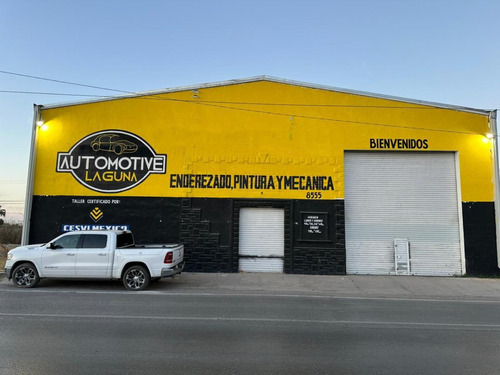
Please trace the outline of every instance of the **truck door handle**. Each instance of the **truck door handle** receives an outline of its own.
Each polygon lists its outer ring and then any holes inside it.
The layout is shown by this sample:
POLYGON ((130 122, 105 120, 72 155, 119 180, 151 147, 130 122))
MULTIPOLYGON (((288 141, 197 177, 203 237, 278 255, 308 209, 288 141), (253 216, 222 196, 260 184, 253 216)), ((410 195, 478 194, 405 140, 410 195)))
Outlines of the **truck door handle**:
POLYGON ((75 256, 75 253, 68 253, 67 256, 75 256))
POLYGON ((99 253, 98 256, 104 256, 107 254, 105 253, 99 253))

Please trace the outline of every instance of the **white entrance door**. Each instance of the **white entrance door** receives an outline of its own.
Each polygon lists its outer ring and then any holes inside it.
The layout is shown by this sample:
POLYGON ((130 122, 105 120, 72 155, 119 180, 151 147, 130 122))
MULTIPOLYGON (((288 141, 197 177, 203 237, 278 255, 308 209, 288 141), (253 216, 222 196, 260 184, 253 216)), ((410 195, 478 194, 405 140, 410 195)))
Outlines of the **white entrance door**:
POLYGON ((347 274, 396 274, 395 265, 395 239, 401 238, 408 239, 409 267, 408 275, 424 275, 447 276, 463 274, 463 246, 461 240, 459 195, 456 154, 452 152, 345 152, 345 180, 346 264, 347 274))
POLYGON ((283 273, 284 245, 284 209, 270 208, 243 208, 240 210, 239 233, 239 270, 245 272, 268 272, 283 273))

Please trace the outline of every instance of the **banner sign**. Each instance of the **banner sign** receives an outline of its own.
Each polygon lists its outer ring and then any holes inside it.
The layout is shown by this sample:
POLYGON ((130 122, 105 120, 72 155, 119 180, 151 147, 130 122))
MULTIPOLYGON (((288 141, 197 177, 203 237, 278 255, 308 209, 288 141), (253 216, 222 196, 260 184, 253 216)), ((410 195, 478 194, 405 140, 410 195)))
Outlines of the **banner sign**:
POLYGON ((214 189, 236 189, 279 190, 317 190, 321 191, 328 190, 334 190, 333 178, 329 176, 295 176, 263 175, 239 175, 197 174, 172 174, 170 177, 170 188, 177 188, 214 189))
POLYGON ((107 225, 85 224, 63 224, 61 228, 62 232, 77 231, 101 230, 130 230, 130 226, 128 225, 107 225))
POLYGON ((92 190, 107 193, 114 193, 126 191, 140 184, 151 174, 165 174, 167 155, 163 154, 157 154, 146 141, 134 134, 119 130, 106 130, 91 134, 80 140, 67 152, 59 152, 57 156, 57 173, 71 173, 76 180, 81 184, 92 190))
POLYGON ((301 213, 301 225, 302 223, 301 238, 302 240, 323 241, 328 239, 328 213, 301 213))

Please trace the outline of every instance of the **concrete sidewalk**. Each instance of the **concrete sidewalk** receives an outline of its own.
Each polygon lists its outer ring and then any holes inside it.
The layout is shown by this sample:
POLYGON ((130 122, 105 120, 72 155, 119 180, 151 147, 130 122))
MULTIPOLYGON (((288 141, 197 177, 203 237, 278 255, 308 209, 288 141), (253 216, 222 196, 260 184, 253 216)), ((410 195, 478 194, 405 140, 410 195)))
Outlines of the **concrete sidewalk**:
POLYGON ((281 294, 289 294, 348 297, 420 298, 429 299, 484 300, 500 301, 500 279, 465 278, 443 277, 391 276, 368 276, 354 275, 332 276, 320 276, 256 273, 212 274, 199 273, 183 273, 178 277, 167 282, 172 284, 168 291, 175 292, 200 292, 225 294, 236 293, 281 294))
MULTIPOLYGON (((263 273, 197 273, 185 272, 173 279, 166 279, 150 285, 149 290, 154 292, 177 293, 241 294, 302 295, 339 297, 378 298, 446 299, 455 300, 471 300, 500 301, 500 279, 447 277, 387 276, 364 276, 360 275, 318 276, 263 273)), ((110 283, 106 281, 87 282, 78 284, 78 289, 93 290, 121 290, 121 283, 110 283)), ((0 273, 0 285, 4 286, 13 285, 6 279, 5 274, 0 273)), ((70 290, 72 285, 70 280, 66 286, 70 290)), ((44 283, 53 283, 46 280, 44 283)), ((43 282, 39 287, 43 288, 43 282)))

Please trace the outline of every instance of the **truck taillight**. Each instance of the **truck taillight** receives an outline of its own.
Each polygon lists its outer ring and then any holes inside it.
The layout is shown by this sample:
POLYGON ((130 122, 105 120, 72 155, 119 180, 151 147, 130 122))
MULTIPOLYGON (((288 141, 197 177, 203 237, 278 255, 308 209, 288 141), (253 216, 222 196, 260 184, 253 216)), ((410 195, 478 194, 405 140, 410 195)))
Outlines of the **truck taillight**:
POLYGON ((165 256, 164 263, 167 264, 172 263, 173 261, 173 252, 167 252, 165 256))

